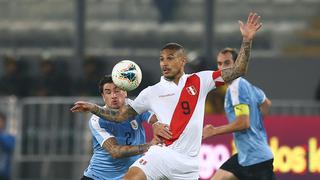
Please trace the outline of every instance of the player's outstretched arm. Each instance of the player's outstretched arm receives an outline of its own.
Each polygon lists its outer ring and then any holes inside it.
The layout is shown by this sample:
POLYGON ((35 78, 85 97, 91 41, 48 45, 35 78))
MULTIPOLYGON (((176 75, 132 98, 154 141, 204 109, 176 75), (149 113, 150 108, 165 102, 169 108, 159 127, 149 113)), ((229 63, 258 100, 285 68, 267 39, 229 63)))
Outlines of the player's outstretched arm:
POLYGON ((222 72, 222 78, 223 78, 225 82, 229 82, 245 74, 246 73, 251 51, 252 41, 257 31, 262 27, 262 22, 261 24, 260 19, 261 17, 256 14, 251 12, 248 17, 247 21, 245 24, 241 21, 239 21, 241 34, 242 34, 243 39, 239 53, 239 55, 237 59, 236 58, 235 66, 231 68, 223 69, 222 72))
POLYGON ((127 105, 126 105, 122 108, 120 110, 116 110, 110 109, 103 107, 97 105, 93 103, 81 101, 77 101, 71 109, 72 112, 90 112, 104 119, 115 122, 122 122, 126 120, 130 117, 137 115, 137 113, 131 106, 127 105))
POLYGON ((113 158, 121 158, 128 157, 140 154, 147 152, 150 147, 151 146, 158 143, 156 141, 152 141, 149 143, 138 145, 131 146, 125 145, 119 145, 116 140, 117 139, 113 137, 108 139, 103 143, 102 147, 109 152, 113 158))

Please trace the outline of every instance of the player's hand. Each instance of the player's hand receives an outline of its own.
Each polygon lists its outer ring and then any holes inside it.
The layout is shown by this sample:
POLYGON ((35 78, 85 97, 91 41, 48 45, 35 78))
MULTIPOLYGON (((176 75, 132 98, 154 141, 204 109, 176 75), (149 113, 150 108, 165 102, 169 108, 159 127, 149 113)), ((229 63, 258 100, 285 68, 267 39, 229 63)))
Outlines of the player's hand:
POLYGON ((76 102, 72 108, 70 110, 73 112, 91 112, 95 106, 93 103, 91 103, 83 101, 80 101, 76 102))
POLYGON ((158 137, 154 137, 150 142, 151 147, 153 145, 163 144, 161 143, 163 143, 161 138, 158 137))
POLYGON ((244 39, 247 40, 252 40, 254 37, 257 31, 262 27, 262 23, 260 21, 261 17, 256 14, 258 13, 255 13, 251 12, 248 17, 247 22, 245 24, 241 21, 239 19, 240 29, 241 33, 244 39))
POLYGON ((202 139, 205 139, 210 137, 213 136, 214 130, 215 132, 215 127, 213 125, 209 124, 210 125, 206 125, 203 130, 202 139))
POLYGON ((163 138, 169 140, 172 138, 172 132, 170 132, 169 127, 167 124, 159 123, 161 122, 157 122, 152 125, 153 129, 153 133, 154 137, 159 138, 163 138))

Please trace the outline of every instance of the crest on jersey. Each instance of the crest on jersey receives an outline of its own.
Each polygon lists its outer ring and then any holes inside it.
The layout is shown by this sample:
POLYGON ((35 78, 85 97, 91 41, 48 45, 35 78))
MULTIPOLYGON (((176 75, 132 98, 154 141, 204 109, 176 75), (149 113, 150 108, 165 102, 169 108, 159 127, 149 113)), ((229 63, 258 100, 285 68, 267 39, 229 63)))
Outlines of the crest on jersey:
POLYGON ((131 122, 130 120, 131 127, 135 130, 139 129, 138 128, 138 124, 136 120, 132 120, 131 122))
POLYGON ((139 163, 142 165, 146 165, 147 163, 147 161, 143 159, 140 159, 139 163))
POLYGON ((186 89, 188 93, 188 94, 193 95, 193 96, 197 94, 197 92, 196 88, 192 85, 187 87, 186 88, 186 89))

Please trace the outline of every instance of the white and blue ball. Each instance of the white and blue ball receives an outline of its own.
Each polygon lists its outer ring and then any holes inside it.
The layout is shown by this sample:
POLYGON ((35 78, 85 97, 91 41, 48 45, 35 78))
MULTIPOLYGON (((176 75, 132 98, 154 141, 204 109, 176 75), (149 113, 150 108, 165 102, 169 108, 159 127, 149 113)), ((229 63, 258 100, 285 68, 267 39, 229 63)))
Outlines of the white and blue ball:
POLYGON ((142 73, 140 68, 135 62, 128 60, 122 60, 113 67, 112 74, 112 79, 115 85, 120 88, 126 91, 131 91, 135 89, 140 85, 142 78, 142 73))

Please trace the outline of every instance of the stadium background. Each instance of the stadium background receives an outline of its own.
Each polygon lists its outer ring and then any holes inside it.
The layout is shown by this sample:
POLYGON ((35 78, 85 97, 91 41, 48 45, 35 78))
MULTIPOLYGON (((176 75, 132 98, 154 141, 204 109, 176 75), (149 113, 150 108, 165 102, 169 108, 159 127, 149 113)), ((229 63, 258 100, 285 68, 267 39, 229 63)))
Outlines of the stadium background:
MULTIPOLYGON (((123 59, 131 59, 141 66, 143 73, 143 82, 139 89, 130 93, 133 98, 141 89, 158 81, 160 76, 158 57, 160 48, 167 42, 177 42, 185 46, 189 54, 190 63, 187 68, 187 72, 209 69, 216 69, 214 56, 217 50, 226 46, 239 48, 241 41, 237 20, 245 20, 249 11, 257 11, 262 17, 264 26, 255 39, 253 45, 252 58, 246 78, 263 89, 273 101, 272 114, 266 121, 271 146, 275 152, 276 158, 275 167, 279 179, 320 179, 320 147, 319 143, 320 111, 319 96, 320 70, 320 0, 191 0, 161 1, 170 5, 164 9, 163 16, 152 0, 75 0, 71 1, 59 0, 0 0, 0 111, 5 112, 9 120, 8 129, 17 138, 13 161, 12 179, 79 179, 90 157, 91 150, 90 141, 91 137, 87 127, 88 114, 70 114, 69 108, 75 100, 84 99, 101 103, 97 96, 96 83, 100 76, 110 72, 115 63, 123 59)), ((203 160, 201 164, 201 177, 205 179, 211 176, 221 161, 232 153, 231 136, 222 136, 204 141, 201 151, 203 160)), ((227 122, 221 113, 223 89, 212 93, 208 96, 206 122, 222 124, 227 122)))

